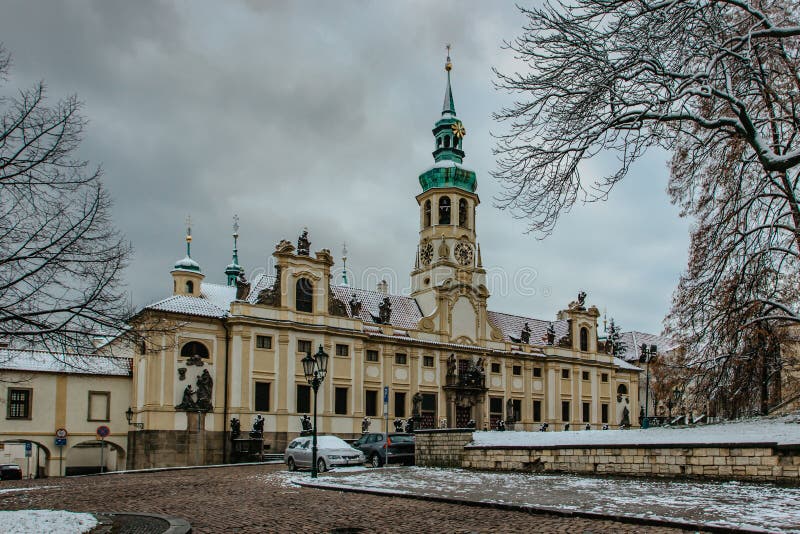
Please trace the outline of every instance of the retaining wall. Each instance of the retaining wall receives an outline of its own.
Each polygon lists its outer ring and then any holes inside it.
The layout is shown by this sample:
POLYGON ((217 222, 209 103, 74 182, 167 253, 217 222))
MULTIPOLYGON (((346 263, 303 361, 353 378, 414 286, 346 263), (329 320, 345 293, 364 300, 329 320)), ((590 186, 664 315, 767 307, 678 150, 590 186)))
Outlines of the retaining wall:
POLYGON ((432 431, 418 432, 416 442, 417 465, 441 467, 458 467, 488 470, 589 473, 638 476, 693 477, 779 482, 800 484, 800 445, 780 446, 773 442, 741 444, 683 444, 640 446, 599 445, 562 447, 558 446, 537 447, 527 446, 481 446, 469 445, 472 441, 471 430, 454 429, 445 431, 432 431))

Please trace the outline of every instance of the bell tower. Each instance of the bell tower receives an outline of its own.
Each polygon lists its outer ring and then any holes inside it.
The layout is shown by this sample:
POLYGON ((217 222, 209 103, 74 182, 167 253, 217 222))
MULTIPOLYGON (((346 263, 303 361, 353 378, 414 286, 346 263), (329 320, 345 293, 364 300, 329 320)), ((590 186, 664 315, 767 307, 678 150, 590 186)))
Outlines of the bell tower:
POLYGON ((463 144, 466 130, 456 114, 451 83, 452 64, 449 44, 445 66, 446 76, 446 88, 442 112, 432 131, 435 145, 433 153, 434 165, 418 176, 422 191, 416 198, 420 209, 420 228, 415 267, 411 274, 412 294, 426 316, 437 309, 437 288, 456 285, 472 287, 477 294, 487 293, 485 286, 485 275, 476 238, 476 224, 475 211, 480 199, 476 193, 477 183, 475 172, 463 166, 464 153, 463 144))

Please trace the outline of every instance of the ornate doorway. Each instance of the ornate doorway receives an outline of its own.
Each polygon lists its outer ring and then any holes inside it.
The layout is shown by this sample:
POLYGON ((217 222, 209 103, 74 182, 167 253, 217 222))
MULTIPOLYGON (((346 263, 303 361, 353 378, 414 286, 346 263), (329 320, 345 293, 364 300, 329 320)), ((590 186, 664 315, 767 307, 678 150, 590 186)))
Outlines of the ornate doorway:
POLYGON ((469 406, 456 406, 456 428, 467 428, 467 423, 472 419, 472 408, 469 406))

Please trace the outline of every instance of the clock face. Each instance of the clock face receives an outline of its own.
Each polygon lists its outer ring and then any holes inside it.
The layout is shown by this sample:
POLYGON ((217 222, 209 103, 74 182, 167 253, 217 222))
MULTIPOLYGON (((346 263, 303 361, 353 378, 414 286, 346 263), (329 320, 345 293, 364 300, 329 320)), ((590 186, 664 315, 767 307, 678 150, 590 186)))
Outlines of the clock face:
POLYGON ((455 247, 454 251, 457 261, 462 265, 467 266, 471 264, 473 259, 473 253, 472 248, 469 244, 463 243, 458 243, 455 247))
POLYGON ((430 242, 421 247, 420 254, 420 258, 422 262, 426 266, 430 264, 433 258, 433 246, 430 242))

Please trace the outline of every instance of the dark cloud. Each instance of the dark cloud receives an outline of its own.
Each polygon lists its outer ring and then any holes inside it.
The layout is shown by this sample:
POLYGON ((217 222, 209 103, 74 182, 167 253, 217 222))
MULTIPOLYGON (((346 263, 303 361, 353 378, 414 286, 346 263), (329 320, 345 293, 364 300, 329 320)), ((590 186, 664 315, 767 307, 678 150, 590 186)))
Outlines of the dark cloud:
POLYGON ((657 331, 686 256, 686 225, 668 203, 663 155, 644 160, 608 202, 577 207, 563 219, 556 233, 544 242, 524 234, 525 224, 491 206, 498 188, 487 173, 493 166, 490 116, 507 97, 493 90, 491 67, 514 64, 501 47, 502 40, 515 36, 523 21, 512 5, 472 1, 392 3, 364 2, 76 2, 8 2, 0 10, 0 36, 15 60, 8 91, 45 78, 52 99, 75 92, 83 99, 90 123, 80 155, 103 166, 115 202, 115 220, 137 249, 128 277, 134 301, 140 304, 165 296, 172 287, 168 269, 183 253, 183 220, 189 212, 194 219, 193 253, 210 281, 221 281, 230 256, 230 219, 235 212, 241 216, 240 257, 249 270, 263 267, 279 238, 294 239, 303 226, 309 226, 315 248, 328 247, 337 255, 344 240, 350 249, 348 266, 371 283, 376 271, 393 270, 395 289, 407 287, 417 239, 417 175, 431 164, 431 128, 439 114, 444 87, 444 42, 453 43, 453 79, 457 110, 468 130, 466 164, 479 172, 478 230, 485 265, 525 285, 525 292, 500 281, 490 302, 491 309, 550 317, 582 288, 590 292, 590 301, 608 309, 624 327, 657 331))

